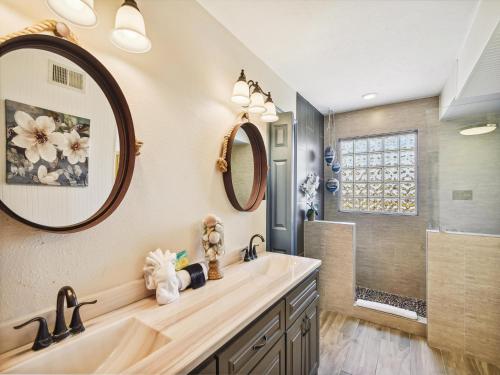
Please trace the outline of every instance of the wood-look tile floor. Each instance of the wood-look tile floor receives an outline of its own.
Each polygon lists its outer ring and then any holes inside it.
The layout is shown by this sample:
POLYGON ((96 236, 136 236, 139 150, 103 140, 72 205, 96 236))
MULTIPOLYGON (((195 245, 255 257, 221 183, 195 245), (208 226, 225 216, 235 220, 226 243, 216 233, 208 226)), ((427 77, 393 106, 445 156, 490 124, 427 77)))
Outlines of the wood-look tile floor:
POLYGON ((320 362, 319 375, 477 375, 500 375, 500 368, 471 357, 442 351, 429 347, 424 338, 408 334, 404 332, 333 312, 322 311, 320 317, 320 362))

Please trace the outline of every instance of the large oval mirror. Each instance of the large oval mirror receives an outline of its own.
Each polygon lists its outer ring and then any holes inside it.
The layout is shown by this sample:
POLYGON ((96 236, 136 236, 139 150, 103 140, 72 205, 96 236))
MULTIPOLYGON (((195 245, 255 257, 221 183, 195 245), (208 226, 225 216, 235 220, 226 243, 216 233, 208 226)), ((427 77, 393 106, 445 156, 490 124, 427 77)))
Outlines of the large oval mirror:
POLYGON ((11 216, 25 223, 38 228, 53 231, 77 231, 94 225, 110 215, 122 199, 130 182, 134 164, 134 148, 135 140, 130 113, 125 99, 117 83, 103 65, 81 47, 56 37, 41 35, 31 35, 12 39, 0 45, 0 207, 11 216))
POLYGON ((267 178, 267 161, 265 145, 259 130, 254 124, 248 122, 234 127, 228 140, 226 157, 227 165, 227 170, 223 175, 224 183, 227 195, 233 207, 240 211, 252 211, 258 208, 265 194, 267 178))

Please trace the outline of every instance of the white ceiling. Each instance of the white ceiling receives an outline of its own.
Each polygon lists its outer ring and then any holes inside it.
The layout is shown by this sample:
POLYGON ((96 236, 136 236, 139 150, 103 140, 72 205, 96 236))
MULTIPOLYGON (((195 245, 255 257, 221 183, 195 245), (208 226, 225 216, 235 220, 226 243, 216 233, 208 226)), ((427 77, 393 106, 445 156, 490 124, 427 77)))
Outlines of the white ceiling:
POLYGON ((441 91, 469 28, 478 2, 474 0, 440 0, 428 1, 398 0, 335 1, 299 0, 290 1, 278 0, 259 1, 237 0, 198 0, 199 3, 289 84, 325 114, 329 107, 338 112, 436 95, 441 91), (378 92, 377 98, 369 101, 362 99, 361 95, 370 92, 378 92))

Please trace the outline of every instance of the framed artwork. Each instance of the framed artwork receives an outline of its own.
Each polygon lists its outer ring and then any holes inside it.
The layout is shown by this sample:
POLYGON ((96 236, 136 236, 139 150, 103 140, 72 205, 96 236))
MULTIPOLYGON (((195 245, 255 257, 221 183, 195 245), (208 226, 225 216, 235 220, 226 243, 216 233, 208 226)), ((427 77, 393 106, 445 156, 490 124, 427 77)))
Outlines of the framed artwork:
POLYGON ((5 99, 6 139, 6 184, 39 185, 78 187, 88 186, 90 138, 90 120, 80 117, 37 107, 5 99))

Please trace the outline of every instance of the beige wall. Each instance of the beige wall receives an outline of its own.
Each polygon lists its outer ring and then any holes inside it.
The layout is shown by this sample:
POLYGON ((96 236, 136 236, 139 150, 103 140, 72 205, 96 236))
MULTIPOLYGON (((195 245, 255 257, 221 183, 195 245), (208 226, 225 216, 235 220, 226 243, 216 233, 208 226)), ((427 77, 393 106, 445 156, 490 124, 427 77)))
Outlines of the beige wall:
POLYGON ((428 247, 427 273, 428 287, 428 340, 432 346, 473 355, 500 366, 500 282, 498 270, 500 269, 500 237, 494 236, 459 234, 429 231, 427 235, 428 247))
MULTIPOLYGON (((94 29, 73 28, 86 48, 106 65, 121 86, 130 105, 138 138, 145 142, 142 155, 138 158, 132 184, 123 203, 111 217, 93 229, 75 234, 49 234, 21 225, 0 212, 0 322, 54 305, 58 287, 71 284, 80 296, 109 288, 140 277, 144 255, 157 247, 188 250, 191 258, 200 258, 200 228, 202 216, 212 211, 225 221, 226 243, 229 252, 245 246, 252 233, 265 233, 265 203, 254 213, 239 213, 233 209, 225 195, 221 175, 214 167, 223 137, 232 125, 239 108, 229 101, 232 86, 241 68, 246 68, 248 77, 259 80, 266 90, 271 90, 278 106, 287 111, 295 109, 295 92, 194 1, 166 1, 142 0, 140 4, 154 48, 148 54, 136 55, 125 53, 112 46, 109 40, 116 10, 123 1, 119 0, 95 1, 100 24, 94 29)), ((42 0, 3 0, 0 5, 0 34, 5 34, 25 27, 41 19, 54 17, 42 0)), ((266 134, 265 127, 261 126, 262 133, 266 134)))
MULTIPOLYGON (((377 214, 347 213, 338 211, 338 195, 325 194, 325 220, 356 223, 356 280, 358 285, 398 294, 425 299, 425 232, 428 227, 434 227, 437 222, 437 206, 436 202, 438 183, 438 98, 428 98, 340 114, 335 117, 337 138, 364 136, 418 129, 418 216, 396 216, 377 214)), ((325 127, 325 148, 330 137, 325 127)), ((330 171, 325 168, 325 176, 330 175, 330 171)))

